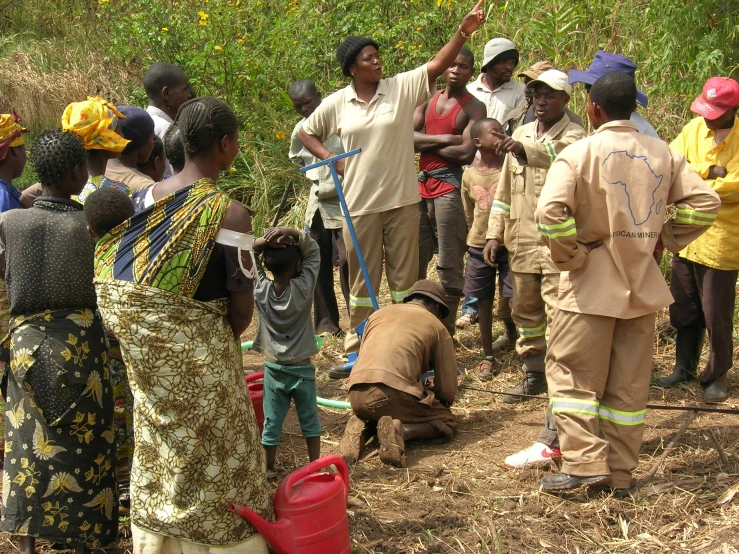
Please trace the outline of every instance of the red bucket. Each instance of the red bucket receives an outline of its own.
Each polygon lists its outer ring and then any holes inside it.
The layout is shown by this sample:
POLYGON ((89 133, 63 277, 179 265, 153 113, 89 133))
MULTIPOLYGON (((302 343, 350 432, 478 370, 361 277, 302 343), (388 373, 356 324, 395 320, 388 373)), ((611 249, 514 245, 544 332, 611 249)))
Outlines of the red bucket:
POLYGON ((264 372, 257 372, 246 376, 245 379, 248 385, 249 394, 252 401, 256 417, 260 432, 260 434, 263 432, 264 418, 263 400, 264 396, 264 382, 253 382, 256 381, 263 380, 264 376, 264 372))

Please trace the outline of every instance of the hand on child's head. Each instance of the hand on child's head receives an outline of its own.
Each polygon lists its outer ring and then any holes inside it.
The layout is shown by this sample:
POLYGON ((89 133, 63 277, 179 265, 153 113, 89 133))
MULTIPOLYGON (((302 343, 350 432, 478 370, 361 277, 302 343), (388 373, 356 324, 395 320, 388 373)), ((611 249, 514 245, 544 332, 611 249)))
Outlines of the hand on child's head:
POLYGON ((264 238, 268 245, 273 248, 284 248, 290 245, 294 245, 295 241, 293 235, 294 230, 288 227, 272 227, 264 234, 264 238))

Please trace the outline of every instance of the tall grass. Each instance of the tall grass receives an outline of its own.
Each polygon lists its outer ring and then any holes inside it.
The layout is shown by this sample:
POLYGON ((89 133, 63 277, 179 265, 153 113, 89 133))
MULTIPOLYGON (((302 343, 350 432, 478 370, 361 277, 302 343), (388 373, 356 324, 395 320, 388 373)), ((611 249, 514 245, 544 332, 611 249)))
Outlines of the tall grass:
POLYGON ((20 114, 24 126, 34 131, 59 127, 62 112, 70 102, 84 99, 87 95, 102 96, 115 103, 125 103, 139 70, 128 72, 124 65, 103 64, 98 53, 85 48, 84 44, 71 45, 66 40, 52 39, 34 40, 32 36, 26 33, 3 37, 0 41, 0 111, 7 114, 12 107, 20 114))
MULTIPOLYGON (((94 92, 116 101, 145 102, 140 79, 146 67, 154 61, 169 61, 185 68, 199 93, 221 96, 234 107, 242 123, 242 151, 236 163, 236 173, 223 179, 224 188, 255 210, 255 228, 271 223, 285 187, 293 183, 297 192, 290 196, 284 221, 302 225, 304 181, 287 160, 288 137, 297 117, 284 93, 295 78, 312 77, 325 95, 347 84, 334 59, 336 46, 349 34, 370 35, 380 43, 387 76, 426 62, 446 41, 474 2, 457 0, 377 0, 368 3, 357 0, 91 0, 20 0, 0 13, 0 17, 0 109, 14 103, 27 123, 40 127, 55 125, 65 104, 94 92)), ((498 35, 512 38, 521 52, 521 67, 548 58, 563 70, 586 67, 598 49, 622 53, 638 62, 637 83, 650 97, 649 107, 641 112, 667 140, 671 139, 691 116, 688 106, 709 76, 735 73, 739 60, 739 2, 727 0, 676 3, 672 0, 498 0, 486 2, 487 23, 469 43, 480 61, 485 42, 498 35)), ((584 116, 584 92, 577 86, 570 106, 584 116)))

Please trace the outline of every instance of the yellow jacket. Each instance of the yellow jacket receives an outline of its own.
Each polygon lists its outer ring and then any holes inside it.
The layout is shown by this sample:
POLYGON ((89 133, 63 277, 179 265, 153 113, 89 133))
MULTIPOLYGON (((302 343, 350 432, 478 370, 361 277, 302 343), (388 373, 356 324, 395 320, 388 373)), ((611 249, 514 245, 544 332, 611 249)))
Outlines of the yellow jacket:
POLYGON ((691 167, 720 197, 722 204, 714 224, 707 232, 680 252, 680 256, 709 267, 722 270, 739 270, 739 117, 735 118, 734 126, 728 136, 719 145, 713 146, 714 131, 708 129, 703 118, 699 117, 689 122, 670 145, 671 148, 685 156, 691 167), (724 178, 707 179, 709 168, 712 164, 727 169, 727 174, 724 178))
POLYGON ((486 240, 496 239, 508 249, 511 271, 523 273, 551 274, 560 272, 551 261, 548 247, 541 242, 534 219, 534 212, 551 164, 564 148, 586 136, 584 129, 570 120, 567 114, 541 137, 537 137, 538 120, 517 128, 514 132, 512 138, 522 143, 526 156, 525 162, 509 152, 506 156, 489 218, 486 240))
POLYGON ((682 156, 672 150, 661 140, 638 132, 635 123, 625 120, 608 122, 592 135, 563 150, 552 165, 536 211, 537 226, 544 242, 550 247, 553 262, 561 270, 557 306, 561 310, 625 319, 641 317, 671 304, 673 300, 653 254, 658 238, 671 252, 677 252, 710 228, 720 205, 719 196, 691 170, 682 156), (676 205, 676 216, 664 222, 668 205, 676 205), (602 245, 588 252, 583 243, 602 241, 602 245))

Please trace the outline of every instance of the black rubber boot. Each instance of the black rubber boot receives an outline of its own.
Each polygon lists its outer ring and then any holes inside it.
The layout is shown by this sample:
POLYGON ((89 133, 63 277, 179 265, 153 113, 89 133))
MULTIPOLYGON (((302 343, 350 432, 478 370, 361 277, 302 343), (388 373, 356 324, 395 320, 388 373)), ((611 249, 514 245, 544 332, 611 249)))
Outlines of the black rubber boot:
POLYGON ((344 370, 344 365, 340 365, 338 366, 334 366, 329 369, 328 374, 330 379, 345 379, 351 376, 351 371, 344 370))
POLYGON ((673 387, 681 383, 691 381, 697 379, 697 370, 705 334, 705 329, 682 329, 677 331, 676 350, 676 362, 672 374, 657 380, 657 385, 665 387, 673 387))
MULTIPOLYGON (((539 354, 525 358, 523 368, 526 372, 525 376, 520 384, 507 392, 514 394, 538 395, 547 392, 548 388, 546 378, 544 371, 544 354, 539 354)), ((515 396, 504 396, 503 400, 507 403, 516 403, 528 401, 528 398, 515 396)))
POLYGON ((704 392, 704 401, 708 403, 717 403, 724 402, 728 397, 728 384, 726 375, 723 375, 707 385, 704 392))

